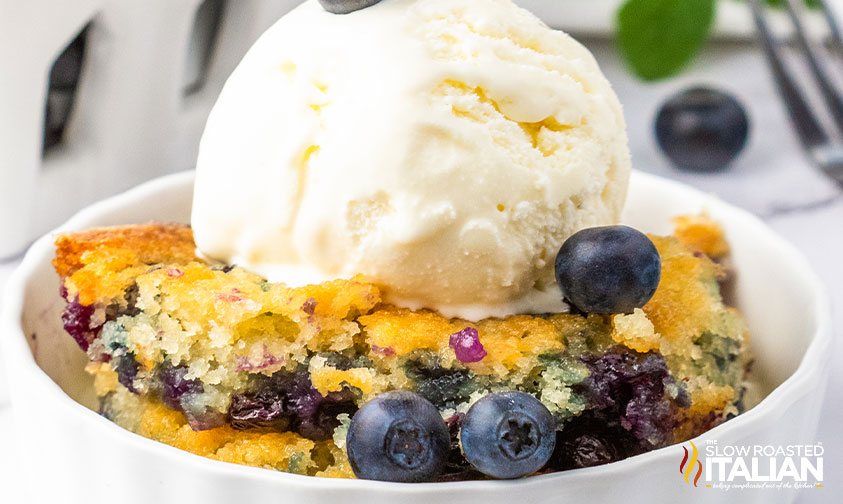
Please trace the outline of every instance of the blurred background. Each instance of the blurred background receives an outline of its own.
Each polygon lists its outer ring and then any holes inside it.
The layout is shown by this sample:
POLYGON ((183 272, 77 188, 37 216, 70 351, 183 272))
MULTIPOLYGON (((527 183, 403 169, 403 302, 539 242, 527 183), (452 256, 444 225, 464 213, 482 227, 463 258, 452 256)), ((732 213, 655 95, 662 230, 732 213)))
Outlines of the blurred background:
MULTIPOLYGON (((193 168, 203 124, 224 81, 251 44, 272 23, 300 0, 0 0, 0 286, 4 282, 30 242, 92 202, 162 174, 193 168)), ((813 165, 801 148, 763 56, 749 7, 740 0, 717 0, 712 19, 692 10, 689 25, 683 28, 666 18, 662 36, 687 50, 679 63, 635 60, 634 43, 617 24, 622 0, 519 0, 552 26, 570 32, 592 50, 624 104, 634 168, 691 184, 758 215, 806 254, 831 291, 836 313, 837 357, 843 358, 839 337, 843 314, 843 188, 813 165), (654 125, 665 104, 683 91, 702 86, 714 91, 716 96, 732 98, 748 121, 748 137, 721 166, 699 166, 670 160, 656 134, 654 125)), ((816 441, 826 445, 827 491, 805 492, 800 503, 840 502, 839 470, 843 464, 841 432, 843 376, 838 365, 832 377, 825 415, 816 441)), ((807 3, 806 30, 815 46, 831 48, 822 52, 832 83, 843 85, 843 56, 830 40, 830 29, 812 0, 807 3)), ((798 79, 810 88, 809 68, 797 55, 792 26, 784 9, 769 7, 772 30, 785 42, 798 79)), ((2 459, 4 430, 0 428, 0 472, 12 462, 2 459)), ((841 20, 843 0, 826 0, 841 20)), ((726 122, 723 126, 725 138, 743 137, 726 122)), ((825 107, 813 93, 810 98, 826 122, 825 107)), ((0 424, 9 418, 2 406, 4 395, 0 382, 0 424)), ((629 3, 646 5, 647 0, 634 0, 629 3)), ((680 5, 687 0, 663 0, 680 5)))
MULTIPOLYGON (((227 76, 257 37, 273 22, 301 0, 76 0, 65 2, 50 0, 0 0, 0 61, 4 62, 0 91, 0 214, 17 216, 0 224, 0 258, 14 258, 37 236, 63 222, 69 214, 99 199, 161 174, 192 168, 205 120, 227 76)), ((714 189, 725 198, 766 216, 836 198, 839 189, 816 172, 777 168, 799 164, 801 158, 754 40, 754 27, 749 9, 742 0, 633 0, 632 23, 618 44, 616 19, 623 0, 518 0, 553 26, 572 33, 594 51, 625 105, 636 168, 677 177, 705 188, 722 180, 734 182, 714 189), (736 96, 755 127, 747 149, 728 170, 702 176, 673 169, 657 149, 652 125, 659 106, 677 91, 703 84, 736 96), (684 25, 679 17, 657 19, 642 28, 634 17, 646 16, 648 6, 657 4, 718 5, 710 22, 704 9, 689 7, 684 25), (742 190, 750 179, 757 184, 775 183, 788 188, 787 194, 742 190), (650 57, 636 56, 636 44, 650 57), (785 163, 781 155, 793 156, 793 163, 785 163), (655 27, 656 33, 646 34, 646 26, 655 27)), ((807 15, 808 31, 820 42, 829 31, 818 12, 807 15)), ((783 38, 789 36, 790 25, 783 9, 770 9, 772 25, 783 38)))

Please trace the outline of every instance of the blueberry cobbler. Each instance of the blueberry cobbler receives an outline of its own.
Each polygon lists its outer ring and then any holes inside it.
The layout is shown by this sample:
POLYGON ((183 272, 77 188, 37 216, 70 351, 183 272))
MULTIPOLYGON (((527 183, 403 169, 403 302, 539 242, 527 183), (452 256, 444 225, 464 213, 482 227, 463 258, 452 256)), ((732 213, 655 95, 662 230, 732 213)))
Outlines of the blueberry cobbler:
POLYGON ((329 477, 359 477, 400 481, 447 481, 490 477, 503 478, 603 464, 691 438, 739 413, 747 364, 748 331, 741 316, 722 302, 718 283, 726 273, 718 263, 729 251, 718 226, 703 216, 678 217, 675 236, 647 237, 624 226, 585 229, 566 241, 557 258, 557 274, 571 308, 570 313, 520 315, 469 322, 427 310, 410 311, 383 302, 378 288, 360 277, 295 288, 271 282, 242 268, 198 259, 189 227, 161 224, 98 229, 59 236, 55 266, 63 281, 64 327, 89 357, 101 414, 134 433, 213 459, 288 472, 329 477))
POLYGON ((729 247, 719 226, 705 215, 678 217, 674 236, 649 236, 619 223, 632 169, 621 105, 591 54, 568 35, 550 28, 509 0, 307 0, 269 29, 252 48, 228 80, 207 122, 198 155, 190 226, 158 223, 86 231, 59 236, 55 266, 63 281, 64 326, 88 356, 102 415, 134 433, 208 458, 304 475, 406 482, 506 479, 609 463, 694 437, 740 412, 749 357, 746 323, 720 296, 729 247))

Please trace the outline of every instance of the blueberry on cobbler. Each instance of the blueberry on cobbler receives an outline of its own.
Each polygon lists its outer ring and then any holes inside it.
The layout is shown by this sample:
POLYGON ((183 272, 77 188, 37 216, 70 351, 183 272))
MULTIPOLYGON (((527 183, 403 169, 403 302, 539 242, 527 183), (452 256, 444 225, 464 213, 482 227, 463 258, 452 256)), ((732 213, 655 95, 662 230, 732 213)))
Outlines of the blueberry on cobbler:
POLYGON ((346 441, 349 460, 356 476, 363 479, 399 482, 419 482, 433 480, 443 470, 450 445, 449 430, 435 406, 415 393, 404 391, 392 391, 384 394, 368 402, 352 418, 346 441))
POLYGON ((627 226, 606 226, 586 229, 577 232, 565 241, 556 257, 555 266, 556 277, 565 298, 582 312, 599 314, 632 313, 635 308, 641 308, 652 298, 659 284, 661 272, 661 259, 653 242, 644 234, 627 226))
POLYGON ((502 479, 519 478, 539 471, 549 460, 554 450, 556 425, 551 413, 541 402, 531 395, 521 392, 509 391, 489 394, 476 402, 468 411, 462 424, 461 435, 462 448, 466 458, 476 469, 489 476, 502 479))

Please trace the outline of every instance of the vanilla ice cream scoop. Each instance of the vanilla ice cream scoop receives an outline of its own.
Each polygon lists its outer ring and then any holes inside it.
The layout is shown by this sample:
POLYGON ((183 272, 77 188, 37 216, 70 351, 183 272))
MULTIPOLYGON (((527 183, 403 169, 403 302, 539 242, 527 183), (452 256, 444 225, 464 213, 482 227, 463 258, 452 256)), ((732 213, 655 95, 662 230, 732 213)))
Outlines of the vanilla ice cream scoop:
POLYGON ((204 255, 252 269, 272 280, 298 285, 363 274, 383 288, 387 300, 405 307, 438 309, 445 315, 473 319, 529 312, 562 311, 561 296, 554 281, 553 260, 564 239, 583 227, 615 223, 624 202, 631 162, 620 103, 589 52, 566 34, 553 30, 509 0, 387 0, 347 15, 329 14, 314 0, 309 0, 276 23, 251 49, 227 83, 207 123, 199 154, 192 222, 198 248, 204 255))

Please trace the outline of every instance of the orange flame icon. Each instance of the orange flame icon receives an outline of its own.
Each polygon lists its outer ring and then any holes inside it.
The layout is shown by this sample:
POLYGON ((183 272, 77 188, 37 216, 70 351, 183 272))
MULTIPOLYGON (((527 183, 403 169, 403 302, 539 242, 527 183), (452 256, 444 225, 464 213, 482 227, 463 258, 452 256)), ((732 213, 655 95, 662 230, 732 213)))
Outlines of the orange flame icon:
POLYGON ((702 467, 701 463, 698 459, 698 450, 694 443, 690 442, 692 449, 689 461, 689 452, 687 448, 683 446, 684 456, 680 464, 680 473, 684 474, 684 478, 686 483, 690 484, 689 478, 696 464, 697 471, 693 481, 694 486, 697 487, 698 480, 700 479, 702 472, 702 467))

